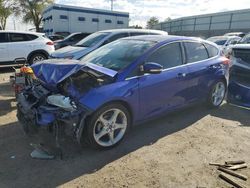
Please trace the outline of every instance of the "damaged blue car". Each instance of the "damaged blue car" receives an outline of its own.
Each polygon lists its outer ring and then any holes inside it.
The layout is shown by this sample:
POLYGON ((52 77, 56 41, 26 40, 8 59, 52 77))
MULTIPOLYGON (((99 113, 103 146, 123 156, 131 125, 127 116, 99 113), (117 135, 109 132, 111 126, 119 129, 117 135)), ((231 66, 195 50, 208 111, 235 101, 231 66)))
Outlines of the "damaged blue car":
POLYGON ((22 125, 25 132, 30 133, 45 128, 52 132, 62 130, 74 136, 79 143, 83 141, 96 148, 108 148, 117 145, 125 136, 131 125, 136 124, 161 116, 166 113, 200 102, 204 102, 211 107, 219 107, 223 100, 227 89, 229 73, 229 60, 223 57, 215 44, 196 38, 173 36, 155 36, 139 36, 121 39, 108 44, 88 54, 81 61, 58 59, 60 60, 48 60, 34 64, 32 68, 40 83, 28 87, 18 95, 18 109, 17 116, 22 125))

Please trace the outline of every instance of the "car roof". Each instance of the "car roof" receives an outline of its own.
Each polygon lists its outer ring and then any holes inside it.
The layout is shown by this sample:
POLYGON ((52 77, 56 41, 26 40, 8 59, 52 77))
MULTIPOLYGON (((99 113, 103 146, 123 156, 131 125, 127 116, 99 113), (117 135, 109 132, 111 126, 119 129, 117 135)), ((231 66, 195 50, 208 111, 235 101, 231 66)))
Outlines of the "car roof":
POLYGON ((0 30, 0 33, 15 33, 26 34, 41 35, 46 35, 43 33, 29 31, 23 31, 9 30, 0 30))
POLYGON ((238 36, 226 36, 222 35, 224 36, 214 36, 207 39, 226 39, 227 40, 233 38, 240 38, 238 39, 242 38, 238 36))
POLYGON ((117 33, 132 32, 143 32, 147 33, 149 32, 163 34, 167 35, 168 33, 164 31, 159 30, 147 29, 109 29, 111 30, 107 30, 97 31, 100 32, 106 32, 117 33))
POLYGON ((141 35, 139 36, 127 37, 120 40, 126 39, 124 40, 135 40, 150 41, 158 43, 162 42, 166 42, 181 41, 190 41, 205 42, 210 44, 210 42, 197 37, 188 37, 184 36, 168 35, 150 35, 144 36, 146 35, 141 35))

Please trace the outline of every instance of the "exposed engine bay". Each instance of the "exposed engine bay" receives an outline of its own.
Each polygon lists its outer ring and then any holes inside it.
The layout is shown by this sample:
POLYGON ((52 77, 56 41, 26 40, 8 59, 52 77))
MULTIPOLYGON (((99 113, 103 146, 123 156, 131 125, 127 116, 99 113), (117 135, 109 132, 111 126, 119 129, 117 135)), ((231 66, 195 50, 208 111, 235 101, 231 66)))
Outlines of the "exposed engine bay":
POLYGON ((46 129, 50 132, 55 133, 56 135, 63 132, 68 135, 76 137, 79 142, 82 134, 84 123, 85 117, 91 113, 91 109, 89 109, 79 102, 79 98, 89 91, 90 89, 99 87, 105 84, 113 82, 113 78, 94 70, 92 70, 89 68, 85 68, 78 71, 67 78, 58 84, 57 88, 52 90, 46 87, 46 84, 42 83, 43 82, 30 85, 23 90, 17 97, 18 104, 17 105, 18 109, 17 116, 23 127, 24 131, 28 134, 37 133, 40 128, 46 129))

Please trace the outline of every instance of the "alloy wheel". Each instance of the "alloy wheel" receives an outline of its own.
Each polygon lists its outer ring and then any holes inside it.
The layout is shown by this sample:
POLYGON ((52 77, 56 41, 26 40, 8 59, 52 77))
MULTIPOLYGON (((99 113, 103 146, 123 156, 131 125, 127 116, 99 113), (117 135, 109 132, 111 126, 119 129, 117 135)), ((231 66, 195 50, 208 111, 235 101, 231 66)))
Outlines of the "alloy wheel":
POLYGON ((219 106, 222 102, 224 98, 226 90, 225 85, 223 82, 218 82, 215 86, 213 91, 212 94, 212 102, 214 106, 219 106))
POLYGON ((112 146, 119 142, 123 137, 126 131, 128 125, 128 121, 126 116, 124 112, 122 110, 115 108, 106 111, 101 114, 96 121, 94 125, 93 133, 95 141, 100 145, 104 147, 107 147, 112 146))

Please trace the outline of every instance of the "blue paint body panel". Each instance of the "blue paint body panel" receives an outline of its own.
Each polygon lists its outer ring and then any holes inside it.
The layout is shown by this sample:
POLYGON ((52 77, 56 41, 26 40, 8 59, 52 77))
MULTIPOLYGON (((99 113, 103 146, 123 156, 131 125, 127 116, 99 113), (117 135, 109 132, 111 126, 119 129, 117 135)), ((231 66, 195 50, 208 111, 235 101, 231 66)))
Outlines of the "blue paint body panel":
POLYGON ((49 60, 32 66, 36 76, 50 87, 56 87, 56 85, 66 78, 87 66, 89 68, 114 78, 114 82, 94 88, 81 95, 77 92, 75 88, 70 87, 68 91, 70 95, 74 98, 83 106, 85 106, 93 111, 93 112, 109 102, 119 101, 125 103, 129 108, 133 117, 133 123, 141 122, 161 115, 164 113, 172 111, 189 105, 198 102, 205 101, 212 86, 212 84, 219 80, 228 80, 228 66, 223 64, 224 58, 219 55, 209 59, 191 64, 183 64, 183 65, 165 70, 159 74, 147 74, 130 77, 130 74, 139 66, 144 63, 145 59, 156 49, 171 42, 187 40, 200 42, 200 39, 186 37, 168 36, 150 36, 147 38, 143 37, 133 37, 139 39, 155 41, 156 44, 122 70, 117 72, 97 65, 82 63, 75 61, 68 61, 65 63, 66 60, 49 60))

